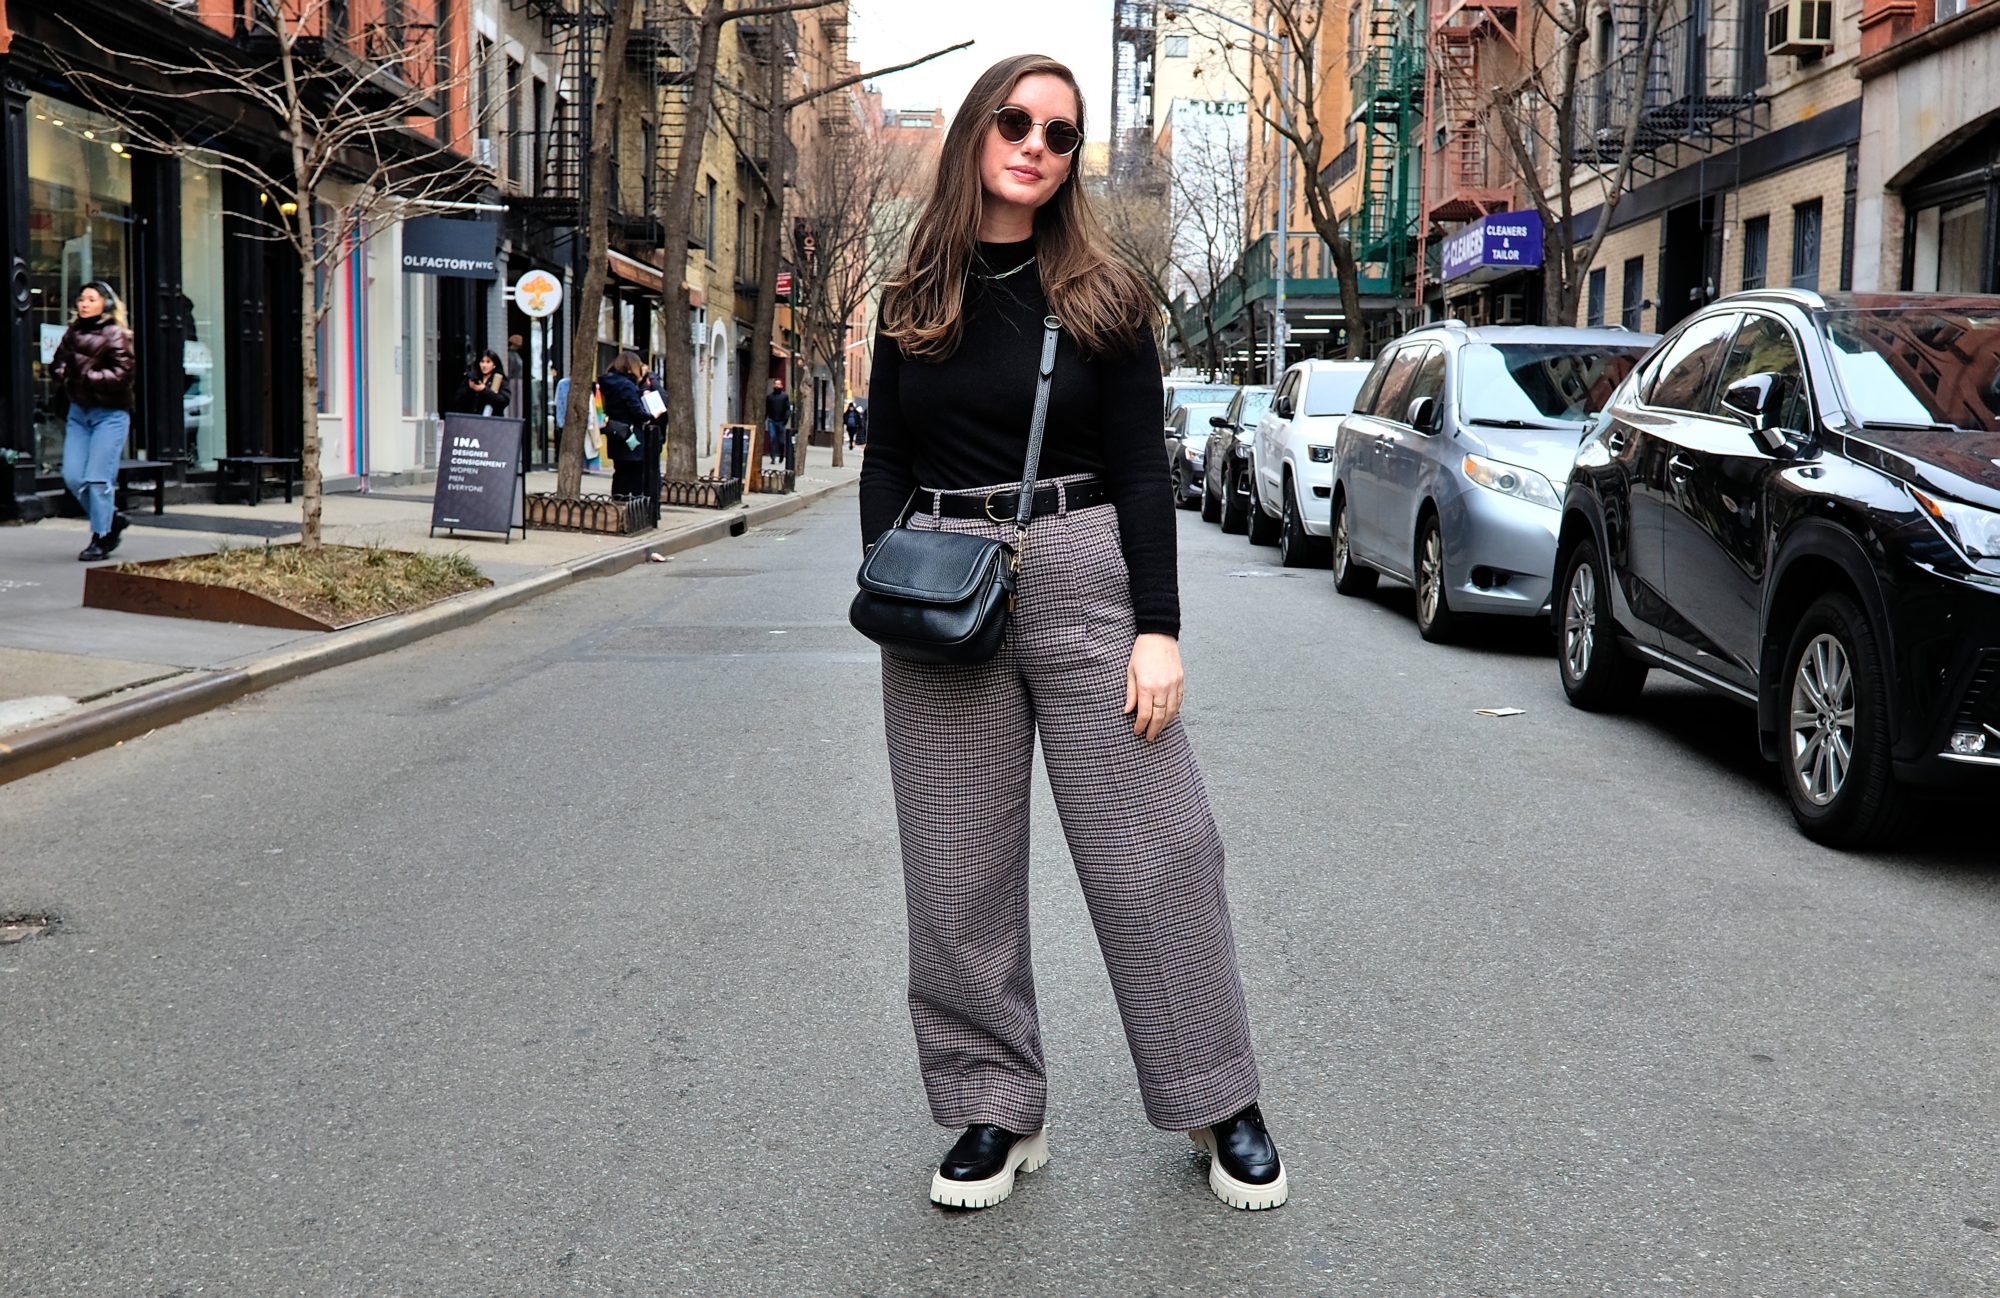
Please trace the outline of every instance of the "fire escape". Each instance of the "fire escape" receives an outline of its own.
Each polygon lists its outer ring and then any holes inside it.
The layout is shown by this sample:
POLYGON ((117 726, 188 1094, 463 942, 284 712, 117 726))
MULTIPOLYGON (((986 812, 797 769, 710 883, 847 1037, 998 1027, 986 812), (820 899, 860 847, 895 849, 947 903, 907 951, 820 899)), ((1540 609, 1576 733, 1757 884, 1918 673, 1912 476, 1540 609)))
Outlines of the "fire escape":
POLYGON ((1633 171, 1648 178, 1672 171, 1719 146, 1729 147, 1758 133, 1758 108, 1765 103, 1753 84, 1761 77, 1761 59, 1750 60, 1744 41, 1761 41, 1761 30, 1741 31, 1736 7, 1718 11, 1703 3, 1672 7, 1650 48, 1644 48, 1643 6, 1636 0, 1614 0, 1606 25, 1598 34, 1598 69, 1579 83, 1572 123, 1575 156, 1582 165, 1610 168, 1619 164, 1628 130, 1633 131, 1633 171))
POLYGON ((1408 0, 1369 0, 1366 55, 1356 82, 1354 118, 1358 136, 1362 191, 1353 237, 1356 258, 1362 269, 1362 279, 1383 282, 1392 294, 1402 295, 1410 283, 1418 224, 1417 207, 1419 148, 1423 116, 1424 70, 1423 46, 1415 6, 1408 0))
POLYGON ((1518 0, 1433 0, 1431 11, 1430 122, 1430 162, 1426 178, 1425 215, 1429 227, 1467 222, 1508 207, 1513 193, 1506 168, 1488 128, 1489 107, 1481 92, 1496 81, 1497 65, 1519 55, 1514 39, 1518 0))
POLYGON ((1114 53, 1110 136, 1112 185, 1125 186, 1138 182, 1145 175, 1152 152, 1152 127, 1149 107, 1155 46, 1155 4, 1150 0, 1116 0, 1114 14, 1114 53))

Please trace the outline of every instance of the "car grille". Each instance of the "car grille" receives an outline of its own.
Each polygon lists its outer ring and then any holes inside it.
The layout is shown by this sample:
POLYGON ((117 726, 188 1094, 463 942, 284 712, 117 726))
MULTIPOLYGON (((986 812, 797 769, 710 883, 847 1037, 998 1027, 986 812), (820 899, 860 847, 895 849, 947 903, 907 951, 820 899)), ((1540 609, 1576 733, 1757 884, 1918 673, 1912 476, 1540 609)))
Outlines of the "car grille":
POLYGON ((1955 729, 1961 731, 1977 731, 1990 726, 1990 733, 2000 733, 2000 653, 1989 652, 1982 657, 1972 674, 1962 700, 1955 723, 1955 729))

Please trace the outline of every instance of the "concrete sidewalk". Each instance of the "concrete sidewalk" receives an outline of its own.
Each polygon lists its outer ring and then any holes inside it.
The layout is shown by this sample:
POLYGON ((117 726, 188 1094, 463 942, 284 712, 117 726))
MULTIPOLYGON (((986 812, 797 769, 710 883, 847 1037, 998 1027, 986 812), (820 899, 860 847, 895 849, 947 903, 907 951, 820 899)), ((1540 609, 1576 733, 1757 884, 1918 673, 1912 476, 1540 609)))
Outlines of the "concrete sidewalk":
MULTIPOLYGON (((329 543, 464 553, 496 584, 432 607, 327 634, 122 613, 81 607, 84 573, 89 567, 75 558, 90 538, 83 519, 56 519, 0 530, 0 782, 26 750, 68 734, 93 734, 93 721, 130 713, 130 724, 157 714, 161 725, 276 680, 276 664, 289 664, 283 678, 378 652, 466 622, 582 577, 603 573, 726 537, 803 506, 858 479, 860 451, 847 452, 847 464, 835 469, 815 447, 792 495, 750 495, 740 508, 717 510, 664 507, 660 528, 626 537, 532 530, 507 542, 496 536, 430 536, 431 486, 404 486, 323 498, 323 538, 329 543)), ((164 516, 136 512, 115 559, 122 562, 207 552, 220 547, 287 543, 298 536, 298 505, 269 500, 257 505, 171 504, 164 516)), ((530 474, 529 491, 553 490, 554 474, 530 474)), ((608 490, 608 476, 585 477, 584 491, 608 490)))

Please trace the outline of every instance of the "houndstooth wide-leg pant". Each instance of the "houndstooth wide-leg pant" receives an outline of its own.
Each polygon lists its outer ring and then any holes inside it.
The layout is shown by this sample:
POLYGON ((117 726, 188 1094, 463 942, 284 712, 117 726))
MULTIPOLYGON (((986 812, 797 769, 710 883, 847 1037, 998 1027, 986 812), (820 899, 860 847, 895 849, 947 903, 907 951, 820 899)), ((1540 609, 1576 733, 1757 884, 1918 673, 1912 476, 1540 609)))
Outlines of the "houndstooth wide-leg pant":
MULTIPOLYGON (((1114 505, 1044 515, 1031 522, 1013 619, 998 657, 978 666, 939 666, 883 656, 885 720, 903 858, 909 926, 909 1001, 925 1088, 935 1121, 951 1129, 982 1121, 1026 1133, 1044 1125, 1046 1082, 1030 951, 1028 889, 1030 792, 1035 736, 1040 737, 1054 798, 1107 966, 1150 1123, 1181 1132, 1218 1122, 1258 1099, 1259 1086, 1224 886, 1224 852, 1190 745, 1178 717, 1153 744, 1135 736, 1123 706, 1135 626, 1114 505)), ((910 525, 1005 536, 1010 525, 938 517, 935 502, 910 525)))

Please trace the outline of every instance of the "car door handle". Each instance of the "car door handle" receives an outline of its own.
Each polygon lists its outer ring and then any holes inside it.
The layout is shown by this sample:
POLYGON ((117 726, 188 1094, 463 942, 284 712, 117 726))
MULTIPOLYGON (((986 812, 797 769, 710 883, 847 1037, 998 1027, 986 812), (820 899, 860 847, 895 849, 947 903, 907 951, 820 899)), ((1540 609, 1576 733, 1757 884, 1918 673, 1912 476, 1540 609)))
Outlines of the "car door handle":
POLYGON ((1615 454, 1622 451, 1626 442, 1626 432, 1621 428, 1614 428, 1606 435, 1605 444, 1608 450, 1615 454))
POLYGON ((1667 465, 1670 475, 1677 482, 1683 481, 1694 472, 1696 467, 1695 463, 1684 456, 1677 454, 1668 460, 1667 465))

